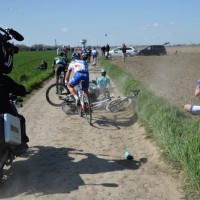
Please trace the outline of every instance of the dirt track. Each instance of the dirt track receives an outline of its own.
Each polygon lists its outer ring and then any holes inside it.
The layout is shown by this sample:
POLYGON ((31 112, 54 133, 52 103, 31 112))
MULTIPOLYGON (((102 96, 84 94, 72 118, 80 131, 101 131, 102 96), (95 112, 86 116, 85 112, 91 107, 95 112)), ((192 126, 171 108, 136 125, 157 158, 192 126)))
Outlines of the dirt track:
MULTIPOLYGON (((145 130, 138 124, 136 112, 129 110, 115 114, 109 113, 104 110, 93 112, 93 117, 92 126, 89 126, 85 120, 77 115, 72 115, 68 116, 59 108, 54 107, 48 104, 45 98, 45 92, 47 88, 54 80, 51 80, 35 93, 25 104, 20 110, 27 120, 27 132, 30 138, 30 148, 28 153, 25 157, 17 158, 12 166, 6 171, 6 179, 1 186, 0 199, 9 199, 18 200, 37 199, 60 200, 66 199, 89 200, 109 200, 113 199, 120 200, 124 199, 129 200, 137 199, 144 200, 150 199, 157 200, 175 200, 182 199, 181 189, 181 184, 178 176, 168 167, 164 163, 160 157, 158 149, 151 143, 145 139, 145 130), (134 160, 131 161, 124 159, 124 151, 129 151, 134 156, 134 160)), ((91 78, 99 75, 99 68, 95 69, 91 67, 91 78)), ((113 84, 114 93, 117 94, 116 89, 113 84)))
POLYGON ((200 104, 199 99, 194 96, 194 91, 196 87, 197 80, 200 79, 200 46, 177 46, 172 47, 167 47, 168 56, 142 56, 128 57, 125 63, 119 58, 112 61, 117 64, 134 76, 134 78, 142 82, 149 88, 157 95, 166 99, 172 104, 183 110, 183 106, 187 103, 194 103, 200 104))

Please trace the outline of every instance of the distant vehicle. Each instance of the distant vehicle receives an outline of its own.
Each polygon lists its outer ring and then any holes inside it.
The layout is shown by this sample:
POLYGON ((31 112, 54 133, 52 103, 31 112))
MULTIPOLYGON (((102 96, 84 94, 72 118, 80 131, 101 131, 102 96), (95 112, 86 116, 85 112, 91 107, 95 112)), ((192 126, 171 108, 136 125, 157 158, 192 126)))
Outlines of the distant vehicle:
MULTIPOLYGON (((117 47, 115 48, 110 51, 109 52, 109 56, 112 57, 117 57, 122 56, 122 48, 121 47, 117 47)), ((132 47, 128 47, 127 46, 126 51, 127 56, 132 56, 136 55, 136 49, 132 47)))
POLYGON ((139 51, 137 55, 159 55, 157 56, 165 55, 167 54, 166 49, 164 45, 153 45, 149 46, 139 51))

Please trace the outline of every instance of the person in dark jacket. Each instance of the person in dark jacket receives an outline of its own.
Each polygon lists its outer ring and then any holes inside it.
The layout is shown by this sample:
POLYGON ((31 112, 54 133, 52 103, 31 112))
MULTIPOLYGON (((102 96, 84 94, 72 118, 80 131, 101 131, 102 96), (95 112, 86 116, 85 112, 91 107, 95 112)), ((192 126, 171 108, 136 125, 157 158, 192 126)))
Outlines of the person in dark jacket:
POLYGON ((110 48, 109 44, 107 44, 105 48, 105 55, 106 59, 108 59, 110 48))

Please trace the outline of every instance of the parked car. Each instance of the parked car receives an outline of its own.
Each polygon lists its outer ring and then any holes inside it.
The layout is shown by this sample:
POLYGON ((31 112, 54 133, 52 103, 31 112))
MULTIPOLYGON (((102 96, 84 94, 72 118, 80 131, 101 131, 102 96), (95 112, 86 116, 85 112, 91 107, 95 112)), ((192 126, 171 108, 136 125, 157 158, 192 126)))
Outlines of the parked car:
POLYGON ((167 54, 166 49, 164 45, 152 45, 150 46, 149 46, 139 51, 137 55, 156 55, 160 56, 161 55, 165 55, 167 54))
MULTIPOLYGON (((121 47, 117 47, 115 48, 110 51, 109 52, 109 56, 111 57, 115 57, 122 56, 122 48, 121 47)), ((127 46, 126 51, 127 56, 132 56, 136 55, 136 49, 132 47, 128 47, 127 46)))

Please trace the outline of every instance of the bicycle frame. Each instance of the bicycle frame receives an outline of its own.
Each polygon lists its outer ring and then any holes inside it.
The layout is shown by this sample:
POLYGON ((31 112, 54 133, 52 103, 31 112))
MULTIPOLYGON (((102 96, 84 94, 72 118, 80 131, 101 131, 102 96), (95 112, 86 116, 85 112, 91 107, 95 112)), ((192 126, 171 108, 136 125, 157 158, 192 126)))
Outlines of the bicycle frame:
POLYGON ((96 101, 92 103, 91 102, 92 109, 99 109, 106 106, 108 102, 112 100, 112 96, 111 98, 110 93, 109 91, 105 91, 105 95, 104 93, 103 97, 97 99, 97 101, 96 101), (109 95, 106 94, 109 93, 109 95))
POLYGON ((81 116, 85 115, 86 119, 89 124, 91 124, 92 117, 91 110, 90 100, 89 99, 88 94, 83 91, 82 86, 82 80, 77 86, 77 96, 79 97, 80 101, 80 106, 77 105, 78 111, 79 111, 79 115, 81 116))

